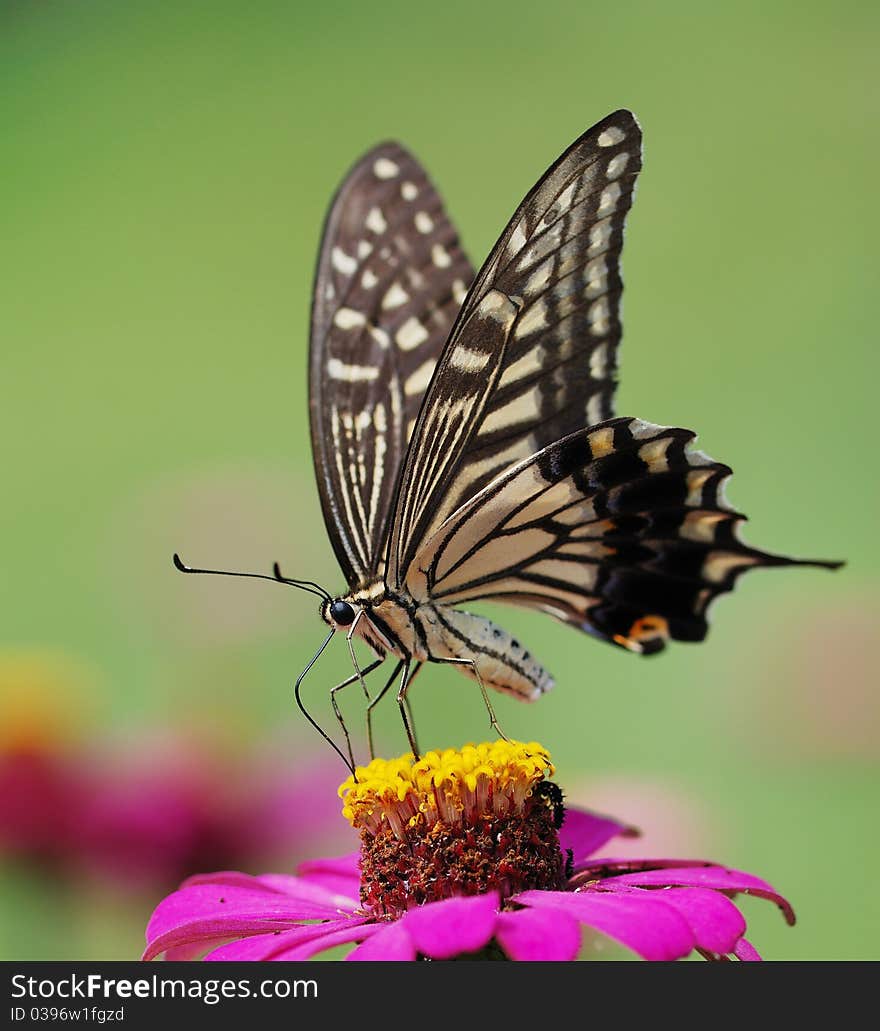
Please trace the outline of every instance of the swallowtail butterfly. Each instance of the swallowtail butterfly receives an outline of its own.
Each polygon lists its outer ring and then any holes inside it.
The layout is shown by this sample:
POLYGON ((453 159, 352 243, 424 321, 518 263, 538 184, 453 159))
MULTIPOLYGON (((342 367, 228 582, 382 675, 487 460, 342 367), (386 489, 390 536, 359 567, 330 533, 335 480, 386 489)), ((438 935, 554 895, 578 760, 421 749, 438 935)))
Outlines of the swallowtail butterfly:
POLYGON ((337 691, 368 676, 391 656, 393 669, 367 710, 395 686, 412 752, 418 753, 406 692, 424 662, 450 663, 478 682, 496 731, 488 688, 531 701, 553 686, 552 676, 535 657, 499 625, 462 607, 479 600, 502 601, 538 610, 593 636, 640 655, 659 653, 669 639, 700 642, 707 634, 707 611, 717 595, 732 590, 740 573, 756 567, 839 564, 793 560, 749 548, 736 534, 743 516, 729 506, 722 490, 732 469, 693 447, 694 432, 614 415, 621 290, 620 261, 624 224, 641 164, 641 131, 633 114, 619 109, 579 137, 528 193, 475 276, 438 193, 415 158, 395 142, 382 144, 364 156, 345 177, 326 220, 314 288, 310 354, 310 418, 314 460, 326 528, 348 586, 336 597, 311 582, 286 580, 276 564, 274 578, 318 593, 329 633, 309 669, 337 631, 346 634, 356 672, 330 693, 348 746, 343 759, 354 765, 349 737, 336 702, 337 691), (362 637, 377 658, 360 670, 351 642, 362 637))

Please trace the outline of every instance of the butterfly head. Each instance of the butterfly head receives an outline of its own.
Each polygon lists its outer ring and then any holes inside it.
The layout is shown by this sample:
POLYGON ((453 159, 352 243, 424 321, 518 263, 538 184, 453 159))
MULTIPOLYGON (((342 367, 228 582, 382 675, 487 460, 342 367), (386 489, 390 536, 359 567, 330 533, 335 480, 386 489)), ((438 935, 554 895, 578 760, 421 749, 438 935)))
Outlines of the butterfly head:
POLYGON ((335 630, 345 629, 351 626, 357 617, 360 608, 341 598, 335 599, 325 599, 321 605, 320 613, 324 621, 335 630))

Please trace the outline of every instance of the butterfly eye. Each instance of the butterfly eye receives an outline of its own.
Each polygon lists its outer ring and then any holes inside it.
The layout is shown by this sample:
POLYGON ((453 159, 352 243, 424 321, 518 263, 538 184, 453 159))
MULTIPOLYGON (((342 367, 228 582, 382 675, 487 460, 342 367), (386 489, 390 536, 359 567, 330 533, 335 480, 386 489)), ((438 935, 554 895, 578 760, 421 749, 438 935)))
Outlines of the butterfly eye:
POLYGON ((348 626, 354 621, 355 615, 354 611, 351 605, 346 602, 337 600, 332 603, 330 607, 330 614, 335 623, 342 626, 348 626))

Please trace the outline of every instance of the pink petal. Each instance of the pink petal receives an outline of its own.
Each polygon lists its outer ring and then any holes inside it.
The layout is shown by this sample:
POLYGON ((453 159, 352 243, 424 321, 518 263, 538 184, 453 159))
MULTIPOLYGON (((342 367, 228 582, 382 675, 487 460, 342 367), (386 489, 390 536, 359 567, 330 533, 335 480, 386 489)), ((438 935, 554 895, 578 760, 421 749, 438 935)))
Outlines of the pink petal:
POLYGON ((308 860, 301 863, 297 869, 298 874, 309 875, 315 873, 330 873, 340 876, 360 878, 360 868, 359 864, 360 852, 354 852, 341 856, 308 860))
POLYGON ((491 892, 486 894, 468 897, 452 898, 426 904, 408 911, 402 919, 401 924, 410 936, 417 951, 434 959, 447 959, 460 954, 474 952, 487 945, 493 936, 497 922, 499 899, 497 892, 491 892))
POLYGON ((591 881, 626 873, 648 870, 672 868, 680 869, 689 868, 705 868, 715 866, 710 861, 700 860, 665 859, 642 859, 602 857, 575 865, 575 874, 569 881, 568 888, 573 889, 582 886, 591 881))
POLYGON ((286 931, 269 934, 260 934, 222 945, 205 956, 206 961, 263 961, 276 959, 289 949, 311 941, 329 938, 337 931, 364 923, 369 918, 354 918, 296 927, 286 931))
POLYGON ((741 938, 737 944, 733 951, 737 958, 741 961, 761 961, 761 957, 753 945, 744 938, 741 938))
POLYGON ((249 888, 255 890, 270 890, 274 891, 278 889, 272 889, 267 885, 263 885, 254 876, 237 871, 216 871, 218 872, 203 873, 192 875, 182 882, 181 889, 187 888, 196 885, 204 885, 208 884, 225 885, 236 887, 249 888))
POLYGON ((272 958, 283 961, 306 960, 316 953, 337 945, 363 940, 378 933, 382 925, 375 923, 365 922, 357 926, 352 925, 338 930, 324 936, 285 950, 272 958))
POLYGON ((613 938, 648 960, 673 960, 688 955, 694 948, 694 935, 684 917, 673 907, 657 899, 654 893, 645 893, 644 897, 588 890, 574 893, 531 890, 514 897, 514 901, 533 907, 562 909, 583 923, 613 938))
MULTIPOLYGON (((731 952, 746 930, 746 921, 734 903, 720 892, 704 888, 668 888, 654 891, 652 897, 672 906, 686 919, 694 935, 697 947, 712 953, 723 955, 731 952)), ((646 892, 646 888, 628 888, 628 892, 646 892)))
POLYGON ((567 849, 572 849, 575 864, 582 862, 605 845, 611 839, 618 836, 636 836, 638 832, 632 828, 612 818, 602 816, 580 809, 566 808, 564 821, 559 833, 560 845, 564 854, 567 849))
POLYGON ((299 899, 312 905, 324 906, 329 916, 335 915, 340 909, 349 910, 357 906, 358 888, 356 884, 353 895, 344 893, 307 878, 285 874, 270 874, 251 876, 234 870, 193 875, 183 882, 182 889, 198 885, 213 885, 237 887, 261 893, 285 896, 290 899, 299 899))
POLYGON ((384 925, 366 941, 358 946, 346 956, 346 960, 357 961, 400 961, 407 962, 416 960, 417 952, 412 939, 400 922, 395 921, 384 925))
POLYGON ((148 946, 143 955, 143 959, 150 959, 169 948, 200 942, 207 942, 276 930, 286 930, 299 921, 314 919, 326 919, 329 915, 338 916, 337 910, 266 891, 239 888, 228 885, 206 884, 183 888, 164 899, 155 910, 149 922, 146 935, 148 946))
POLYGON ((341 893, 335 889, 331 889, 319 882, 319 878, 303 877, 294 875, 273 873, 260 875, 257 879, 261 884, 282 892, 289 897, 339 910, 349 911, 358 906, 359 882, 353 885, 354 893, 341 893))
POLYGON ((330 891, 355 900, 359 898, 360 885, 359 852, 344 856, 303 862, 298 868, 298 874, 312 883, 318 884, 330 891))
POLYGON ((213 945, 218 944, 226 939, 220 939, 213 941, 202 941, 169 948, 164 951, 164 960, 167 962, 178 962, 199 960, 204 952, 213 945))
POLYGON ((611 890, 620 885, 626 885, 647 887, 651 886, 700 887, 749 895, 769 899, 779 906, 787 922, 791 925, 795 923, 795 915, 789 903, 766 882, 759 878, 743 872, 715 866, 657 869, 625 874, 603 880, 602 887, 611 890))
POLYGON ((499 914, 496 925, 495 937, 506 954, 513 960, 526 961, 570 961, 575 959, 581 947, 582 933, 578 920, 563 909, 525 909, 514 912, 503 912, 499 914))

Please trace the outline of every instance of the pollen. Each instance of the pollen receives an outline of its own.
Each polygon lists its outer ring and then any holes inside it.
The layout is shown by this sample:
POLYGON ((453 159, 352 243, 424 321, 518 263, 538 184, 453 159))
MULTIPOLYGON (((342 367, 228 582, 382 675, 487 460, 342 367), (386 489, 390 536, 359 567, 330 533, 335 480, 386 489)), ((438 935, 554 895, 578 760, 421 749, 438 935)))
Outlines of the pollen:
POLYGON ((411 907, 451 895, 471 895, 497 889, 504 898, 528 888, 557 888, 563 879, 564 863, 558 840, 560 796, 545 779, 555 772, 547 751, 541 744, 501 741, 428 752, 416 761, 410 753, 393 760, 375 759, 346 780, 340 787, 344 815, 361 836, 361 902, 375 916, 396 917, 411 907))

